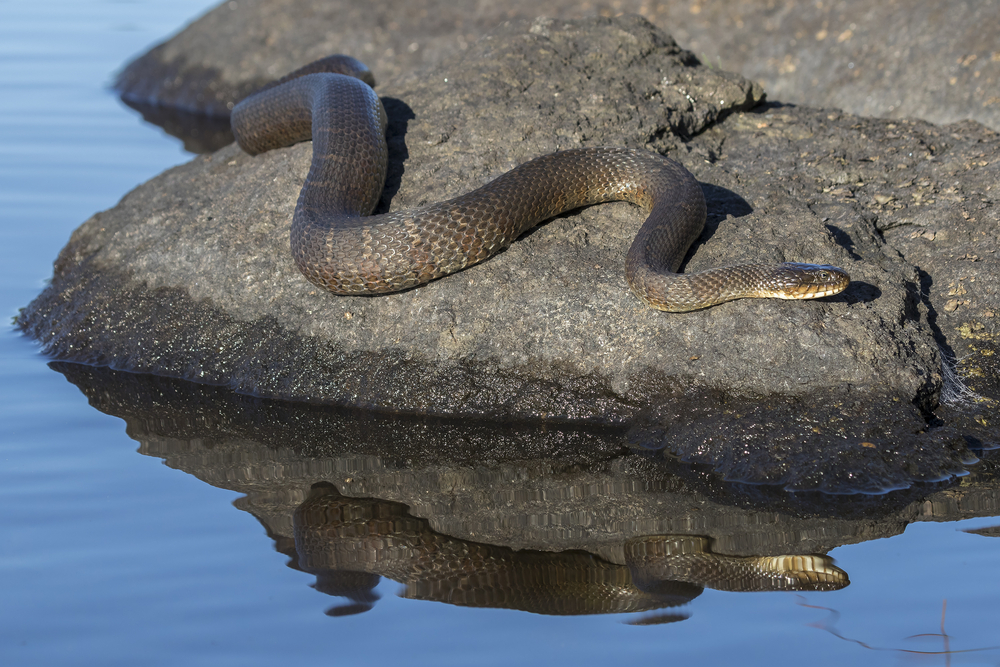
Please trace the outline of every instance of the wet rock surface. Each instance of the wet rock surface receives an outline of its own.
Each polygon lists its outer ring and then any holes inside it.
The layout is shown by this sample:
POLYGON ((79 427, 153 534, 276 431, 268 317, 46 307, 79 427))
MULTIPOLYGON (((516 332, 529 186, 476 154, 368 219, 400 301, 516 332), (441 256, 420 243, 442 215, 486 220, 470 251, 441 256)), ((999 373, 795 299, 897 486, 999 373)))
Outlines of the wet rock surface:
POLYGON ((996 400, 997 290, 984 276, 996 275, 998 136, 974 122, 940 128, 924 122, 863 119, 840 112, 759 103, 762 90, 739 77, 706 67, 640 17, 513 22, 434 67, 399 75, 378 88, 389 114, 390 173, 381 208, 403 209, 462 193, 539 154, 582 145, 622 145, 665 152, 684 163, 703 183, 709 206, 709 224, 686 265, 688 271, 746 261, 805 261, 843 265, 855 281, 843 295, 814 302, 738 301, 695 313, 670 315, 647 310, 628 293, 620 267, 639 215, 625 203, 594 207, 548 222, 493 260, 412 291, 376 298, 334 298, 305 283, 288 256, 288 224, 310 157, 309 143, 251 158, 232 146, 167 172, 81 226, 59 257, 52 285, 20 315, 19 324, 57 358, 225 385, 248 394, 405 412, 605 424, 632 429, 632 445, 662 448, 686 461, 707 465, 732 479, 827 491, 880 490, 954 476, 998 443, 990 401, 970 401, 959 410, 939 405, 962 387, 945 383, 953 356, 978 394, 996 400), (839 453, 843 478, 828 473, 839 453))

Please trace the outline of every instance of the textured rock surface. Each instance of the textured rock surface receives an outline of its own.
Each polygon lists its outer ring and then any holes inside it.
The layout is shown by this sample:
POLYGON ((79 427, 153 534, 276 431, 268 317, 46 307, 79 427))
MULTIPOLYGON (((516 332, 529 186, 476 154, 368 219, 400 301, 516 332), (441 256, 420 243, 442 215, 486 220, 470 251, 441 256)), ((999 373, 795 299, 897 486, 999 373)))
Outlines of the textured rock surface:
POLYGON ((405 208, 461 193, 533 156, 573 146, 611 144, 665 151, 685 163, 705 185, 711 219, 686 271, 745 261, 810 261, 843 265, 856 281, 842 296, 815 302, 739 301, 696 313, 669 316, 643 308, 625 288, 620 265, 639 218, 628 204, 595 207, 554 220, 481 265, 403 294, 373 298, 334 298, 313 288, 297 273, 288 254, 288 224, 311 155, 308 143, 251 159, 233 146, 169 171, 81 226, 60 256, 52 285, 20 316, 20 325, 59 358, 227 385, 249 394, 405 411, 632 425, 632 443, 665 448, 687 461, 710 464, 729 478, 804 488, 881 490, 950 476, 975 460, 973 453, 997 444, 995 416, 984 402, 951 414, 938 406, 943 384, 941 351, 962 357, 979 393, 996 397, 997 288, 983 276, 996 275, 998 136, 975 123, 941 128, 924 123, 880 121, 802 107, 753 107, 761 90, 738 77, 697 65, 692 56, 639 18, 515 21, 435 68, 399 76, 379 87, 390 118, 390 175, 382 207, 405 208), (836 458, 845 477, 828 473, 836 458))
POLYGON ((850 0, 776 2, 772 0, 698 0, 684 4, 664 3, 670 13, 664 21, 653 21, 668 28, 677 40, 707 60, 761 82, 774 100, 842 109, 858 115, 898 118, 919 118, 941 124, 971 119, 1000 130, 1000 46, 995 37, 1000 31, 1000 3, 975 0, 892 0, 877 2, 850 0))
POLYGON ((684 2, 650 2, 646 0, 508 0, 486 3, 463 0, 386 0, 377 3, 331 2, 325 0, 240 0, 222 4, 190 29, 122 71, 117 86, 129 99, 220 112, 263 82, 330 53, 349 53, 366 61, 383 81, 431 65, 467 50, 502 21, 544 15, 562 18, 639 12, 705 61, 761 82, 774 100, 840 108, 856 114, 904 118, 916 117, 943 124, 970 118, 1000 130, 1000 2, 979 0, 835 0, 823 3, 812 0, 691 0, 684 2))

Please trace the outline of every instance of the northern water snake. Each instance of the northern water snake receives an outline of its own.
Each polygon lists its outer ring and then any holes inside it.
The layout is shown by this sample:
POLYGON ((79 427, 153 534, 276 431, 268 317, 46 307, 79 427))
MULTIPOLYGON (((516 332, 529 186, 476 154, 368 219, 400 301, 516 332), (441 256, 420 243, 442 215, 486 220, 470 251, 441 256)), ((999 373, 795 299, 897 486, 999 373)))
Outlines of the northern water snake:
POLYGON ((297 266, 310 281, 337 294, 373 294, 401 291, 466 268, 503 250, 525 231, 564 211, 596 203, 623 200, 640 205, 649 215, 634 239, 625 261, 626 280, 635 294, 653 308, 675 312, 689 311, 744 297, 807 299, 839 293, 850 283, 848 274, 835 266, 791 263, 721 267, 693 274, 676 273, 689 248, 705 226, 706 206, 702 188, 680 163, 648 151, 609 147, 580 148, 549 154, 520 165, 487 184, 460 197, 413 210, 371 216, 384 186, 387 167, 386 115, 365 65, 349 57, 336 56, 305 66, 236 104, 230 119, 238 143, 248 154, 257 154, 312 138, 313 159, 293 216, 290 247, 297 266))

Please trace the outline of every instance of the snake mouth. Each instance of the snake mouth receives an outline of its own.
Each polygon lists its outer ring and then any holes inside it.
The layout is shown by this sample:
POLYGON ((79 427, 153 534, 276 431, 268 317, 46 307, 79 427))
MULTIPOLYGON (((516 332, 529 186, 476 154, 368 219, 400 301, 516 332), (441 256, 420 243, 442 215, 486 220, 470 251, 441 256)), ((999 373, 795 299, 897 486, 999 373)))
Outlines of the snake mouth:
POLYGON ((850 275, 841 268, 829 265, 825 265, 798 263, 784 263, 779 267, 783 275, 782 287, 769 292, 768 297, 790 300, 799 300, 820 298, 837 294, 846 289, 850 282, 850 275))

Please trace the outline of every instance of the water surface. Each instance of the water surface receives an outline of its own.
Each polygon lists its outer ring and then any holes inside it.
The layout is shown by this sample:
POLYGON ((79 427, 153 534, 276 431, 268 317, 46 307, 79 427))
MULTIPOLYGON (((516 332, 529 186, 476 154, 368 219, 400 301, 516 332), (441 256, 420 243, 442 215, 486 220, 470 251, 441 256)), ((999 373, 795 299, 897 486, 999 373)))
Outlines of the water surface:
MULTIPOLYGON (((554 463, 548 471, 521 448, 534 434, 504 434, 504 452, 478 467, 458 445, 442 453, 435 442, 475 442, 484 433, 449 423, 389 423, 355 414, 318 414, 195 388, 52 369, 33 344, 7 326, 0 333, 3 429, 0 433, 0 659, 3 665, 366 663, 378 658, 405 664, 594 664, 635 659, 736 664, 999 664, 1000 539, 967 531, 1000 525, 1000 493, 989 469, 949 486, 872 499, 840 500, 825 509, 807 501, 736 493, 648 459, 602 464, 579 452, 614 448, 614 434, 563 432, 544 435, 554 463), (824 545, 851 583, 837 591, 729 592, 706 587, 685 603, 655 612, 560 615, 402 598, 403 585, 383 576, 360 608, 347 597, 331 596, 295 549, 294 511, 324 479, 341 493, 379 503, 379 512, 404 511, 450 549, 527 548, 540 544, 596 551, 601 563, 615 563, 626 540, 704 525, 716 550, 737 555, 755 548, 780 554, 780 535, 788 550, 824 545), (584 495, 596 510, 591 516, 568 511, 584 495), (413 435, 401 452, 391 447, 413 435)), ((77 225, 159 171, 189 159, 178 142, 143 122, 106 88, 114 72, 128 59, 169 35, 211 5, 207 1, 11 0, 0 3, 0 307, 10 318, 42 289, 57 253, 77 225)))

